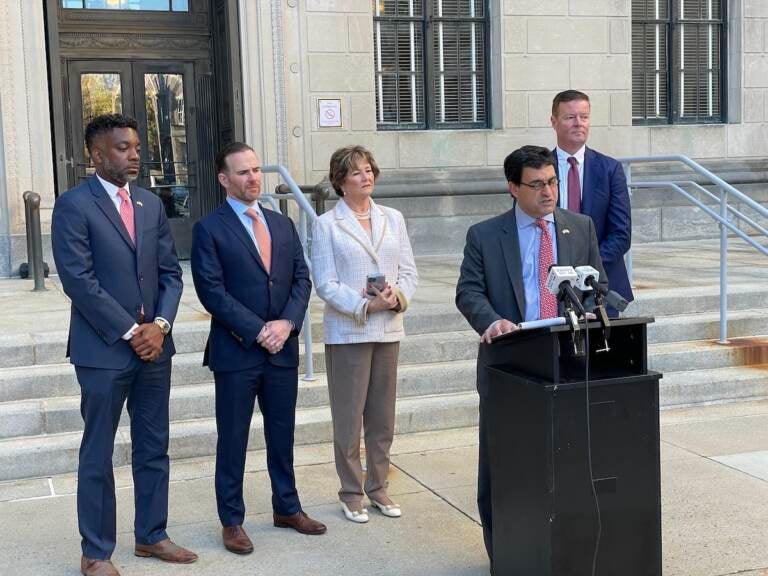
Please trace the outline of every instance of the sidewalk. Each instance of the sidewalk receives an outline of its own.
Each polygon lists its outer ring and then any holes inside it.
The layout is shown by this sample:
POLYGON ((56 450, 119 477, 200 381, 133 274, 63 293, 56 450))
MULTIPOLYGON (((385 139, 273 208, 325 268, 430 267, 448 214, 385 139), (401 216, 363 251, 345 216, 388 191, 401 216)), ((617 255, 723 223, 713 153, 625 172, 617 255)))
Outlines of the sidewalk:
MULTIPOLYGON (((132 556, 132 493, 129 468, 117 469, 119 538, 114 560, 124 576, 153 575, 218 575, 222 574, 355 576, 362 574, 389 576, 479 576, 489 573, 475 503, 477 428, 396 436, 393 451, 390 493, 405 511, 400 519, 388 519, 372 509, 370 523, 360 526, 345 520, 337 504, 337 483, 330 444, 300 447, 296 451, 297 482, 305 510, 328 525, 328 534, 316 538, 272 527, 268 480, 263 450, 249 453, 246 478, 247 529, 255 544, 255 553, 241 558, 225 551, 221 544, 213 487, 214 460, 210 458, 172 463, 169 534, 179 543, 192 548, 201 556, 196 565, 174 566, 132 556)), ((768 400, 662 412, 662 495, 664 576, 768 576, 768 400)), ((76 576, 79 558, 74 475, 0 484, 0 573, 9 575, 76 576)))

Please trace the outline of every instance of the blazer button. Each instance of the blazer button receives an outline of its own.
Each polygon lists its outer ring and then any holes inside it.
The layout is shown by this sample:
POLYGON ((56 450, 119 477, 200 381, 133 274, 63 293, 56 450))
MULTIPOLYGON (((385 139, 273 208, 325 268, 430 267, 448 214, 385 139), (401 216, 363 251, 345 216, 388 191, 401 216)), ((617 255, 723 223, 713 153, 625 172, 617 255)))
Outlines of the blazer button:
POLYGON ((274 281, 272 280, 269 281, 269 286, 272 287, 274 286, 274 281))

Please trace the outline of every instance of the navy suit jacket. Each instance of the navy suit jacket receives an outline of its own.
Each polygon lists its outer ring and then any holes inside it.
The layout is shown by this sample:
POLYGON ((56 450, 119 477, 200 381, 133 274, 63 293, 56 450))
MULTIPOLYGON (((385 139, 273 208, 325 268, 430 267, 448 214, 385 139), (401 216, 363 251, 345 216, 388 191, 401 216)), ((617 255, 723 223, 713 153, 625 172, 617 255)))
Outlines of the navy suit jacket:
POLYGON ((292 221, 288 218, 271 210, 263 210, 271 236, 272 249, 270 274, 267 273, 252 239, 231 207, 225 202, 214 212, 197 223, 194 228, 191 259, 194 284, 200 301, 212 317, 209 337, 203 362, 213 371, 237 371, 260 366, 266 362, 283 367, 297 367, 299 362, 298 335, 302 325, 311 290, 311 283, 301 243, 292 221), (294 329, 281 351, 273 355, 255 341, 266 321, 285 319, 293 321, 294 329))
MULTIPOLYGON (((594 223, 603 264, 608 278, 609 288, 619 293, 629 302, 634 299, 623 257, 631 246, 631 207, 625 175, 620 163, 614 159, 587 147, 585 151, 581 212, 591 217, 594 223)), ((553 149, 556 173, 558 169, 557 154, 553 149)))
MULTIPOLYGON (((130 186, 135 218, 136 247, 132 242, 114 204, 95 175, 57 198, 53 211, 51 234, 53 255, 64 291, 71 300, 71 318, 67 353, 74 365, 93 368, 124 369, 135 355, 129 343, 121 338, 136 322, 143 306, 145 319, 151 320, 159 316, 173 324, 182 292, 182 273, 178 263, 173 240, 162 204, 157 196, 137 186, 130 186)), ((171 335, 165 338, 163 352, 158 361, 166 359, 175 352, 171 335)))

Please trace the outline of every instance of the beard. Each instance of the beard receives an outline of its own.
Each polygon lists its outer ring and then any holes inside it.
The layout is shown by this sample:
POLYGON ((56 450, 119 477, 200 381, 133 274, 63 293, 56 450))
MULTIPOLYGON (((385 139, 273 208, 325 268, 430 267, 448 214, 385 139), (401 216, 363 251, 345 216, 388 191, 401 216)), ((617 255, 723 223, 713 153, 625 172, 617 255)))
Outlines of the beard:
POLYGON ((105 157, 102 164, 102 170, 113 180, 119 182, 134 182, 138 177, 138 173, 130 173, 128 167, 120 168, 105 157))

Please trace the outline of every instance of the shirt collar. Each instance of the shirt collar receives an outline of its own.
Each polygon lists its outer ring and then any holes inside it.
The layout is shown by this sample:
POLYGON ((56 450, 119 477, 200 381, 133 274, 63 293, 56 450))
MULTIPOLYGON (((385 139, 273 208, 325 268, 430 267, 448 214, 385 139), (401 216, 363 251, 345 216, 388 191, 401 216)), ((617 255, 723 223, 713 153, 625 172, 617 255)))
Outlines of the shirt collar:
MULTIPOLYGON (((521 209, 519 203, 515 203, 515 213, 518 230, 524 228, 528 226, 534 226, 537 219, 529 215, 521 209)), ((543 217, 544 220, 550 222, 554 222, 554 217, 553 213, 549 213, 543 217)))
POLYGON ((560 148, 556 146, 556 150, 558 157, 558 161, 565 163, 567 162, 568 158, 572 157, 576 158, 580 166, 584 164, 586 145, 583 145, 576 153, 571 155, 560 148))
POLYGON ((238 216, 241 217, 245 214, 246 210, 250 208, 256 211, 260 218, 265 219, 261 208, 259 204, 258 200, 254 201, 250 206, 230 196, 226 196, 226 200, 238 216))
MULTIPOLYGON (((122 187, 119 187, 112 183, 105 180, 97 174, 96 175, 99 181, 112 200, 115 201, 118 197, 118 190, 122 187)), ((128 181, 122 188, 126 190, 130 199, 131 194, 128 181)))

